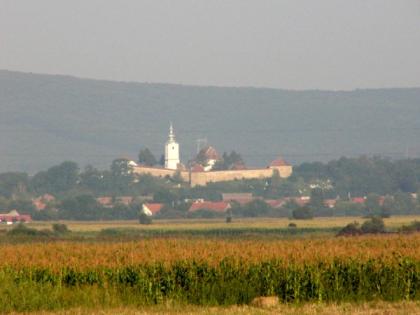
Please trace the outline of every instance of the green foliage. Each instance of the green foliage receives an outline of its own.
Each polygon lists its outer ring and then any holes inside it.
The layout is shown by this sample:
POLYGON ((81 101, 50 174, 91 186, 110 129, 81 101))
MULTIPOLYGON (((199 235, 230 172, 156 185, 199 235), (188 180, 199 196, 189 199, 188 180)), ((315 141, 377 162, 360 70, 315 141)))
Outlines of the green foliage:
POLYGON ((39 194, 50 193, 57 193, 67 191, 75 187, 78 181, 79 177, 79 169, 77 164, 71 161, 67 161, 55 166, 51 167, 46 171, 42 171, 36 174, 31 180, 31 187, 35 192, 39 194))
POLYGON ((372 217, 372 218, 364 222, 361 227, 361 231, 366 234, 373 234, 384 233, 385 231, 385 227, 383 219, 379 217, 372 217))
POLYGON ((3 196, 9 198, 26 192, 29 181, 28 175, 25 173, 9 172, 0 174, 0 196, 3 196))
POLYGON ((157 164, 157 161, 155 157, 152 153, 148 148, 143 148, 145 149, 141 149, 138 156, 138 162, 141 164, 148 166, 153 166, 157 164))
POLYGON ((232 212, 234 215, 246 217, 265 217, 269 216, 273 214, 273 210, 267 203, 262 200, 256 199, 244 205, 235 204, 232 208, 232 212))
POLYGON ((4 268, 0 270, 0 313, 51 310, 76 309, 81 306, 99 308, 131 305, 132 306, 160 304, 169 301, 199 305, 237 305, 250 303, 255 297, 277 295, 282 303, 323 302, 358 302, 376 300, 398 301, 403 300, 418 300, 420 289, 420 267, 419 262, 402 256, 395 261, 386 261, 379 259, 360 260, 350 259, 336 259, 328 263, 312 262, 301 264, 291 261, 286 264, 278 260, 262 261, 255 263, 225 259, 218 264, 212 265, 202 261, 185 260, 174 263, 168 266, 158 262, 146 265, 125 265, 114 268, 96 268, 80 270, 76 268, 65 268, 58 270, 31 268, 19 270, 15 268, 4 268))
POLYGON ((407 233, 420 232, 420 222, 418 221, 413 221, 411 224, 402 226, 401 231, 402 232, 407 233))
POLYGON ((240 154, 232 150, 229 154, 225 152, 223 153, 221 161, 217 161, 214 166, 212 170, 227 170, 231 169, 236 165, 241 165, 245 164, 240 154))
POLYGON ((7 233, 8 236, 19 237, 47 237, 52 235, 51 231, 49 230, 39 230, 32 228, 27 227, 24 223, 20 223, 14 227, 9 231, 7 233))
POLYGON ((292 211, 292 215, 294 219, 313 219, 314 215, 312 210, 310 207, 304 206, 303 207, 299 207, 295 209, 292 211))
POLYGON ((55 234, 62 235, 69 233, 70 231, 67 226, 66 224, 59 223, 55 223, 52 225, 52 229, 55 234))
POLYGON ((337 236, 352 236, 359 235, 363 234, 363 231, 362 231, 359 223, 358 222, 354 222, 348 224, 338 232, 337 236))
POLYGON ((145 213, 141 212, 139 215, 139 223, 144 225, 148 225, 152 224, 152 220, 151 216, 146 215, 145 213))

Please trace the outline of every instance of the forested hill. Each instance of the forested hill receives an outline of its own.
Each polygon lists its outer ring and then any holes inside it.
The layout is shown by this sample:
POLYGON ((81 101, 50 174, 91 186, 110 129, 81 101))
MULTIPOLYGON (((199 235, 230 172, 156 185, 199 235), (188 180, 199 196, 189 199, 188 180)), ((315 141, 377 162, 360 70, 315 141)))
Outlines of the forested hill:
POLYGON ((0 172, 18 170, 32 172, 47 168, 64 160, 73 160, 83 166, 89 163, 101 168, 108 167, 113 159, 122 156, 136 157, 140 147, 149 147, 158 158, 163 152, 163 145, 166 140, 169 121, 173 122, 184 162, 194 154, 197 148, 197 139, 205 138, 221 152, 232 149, 241 153, 248 165, 262 166, 280 154, 292 163, 317 160, 325 161, 341 156, 371 155, 376 154, 397 158, 420 156, 420 88, 402 89, 385 89, 345 91, 295 91, 255 88, 200 87, 164 84, 128 83, 81 79, 71 77, 0 71, 0 172))

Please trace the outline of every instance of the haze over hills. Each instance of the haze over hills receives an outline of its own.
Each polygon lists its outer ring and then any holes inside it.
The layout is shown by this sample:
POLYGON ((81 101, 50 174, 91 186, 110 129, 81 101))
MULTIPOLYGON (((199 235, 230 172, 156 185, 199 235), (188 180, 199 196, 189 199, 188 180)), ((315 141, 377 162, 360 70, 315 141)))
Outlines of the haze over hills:
POLYGON ((0 70, 0 172, 21 170, 33 173, 66 160, 77 161, 82 167, 89 163, 100 168, 107 168, 115 157, 127 156, 136 159, 140 147, 149 147, 158 158, 162 153, 167 136, 169 121, 173 122, 177 138, 181 146, 181 156, 184 163, 196 153, 197 139, 206 138, 220 153, 233 149, 242 154, 248 165, 263 166, 280 154, 292 163, 319 160, 324 161, 343 156, 371 155, 376 154, 397 158, 420 156, 420 88, 373 89, 349 91, 297 91, 257 88, 198 87, 177 85, 117 82, 83 79, 71 77, 23 73, 0 70))

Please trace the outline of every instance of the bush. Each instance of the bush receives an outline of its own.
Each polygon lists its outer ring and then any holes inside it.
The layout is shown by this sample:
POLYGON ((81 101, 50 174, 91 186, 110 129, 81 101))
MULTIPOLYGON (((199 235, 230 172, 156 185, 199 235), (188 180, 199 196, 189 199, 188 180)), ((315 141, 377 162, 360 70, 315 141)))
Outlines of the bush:
POLYGON ((348 224, 338 232, 337 236, 349 236, 360 235, 363 233, 358 222, 354 222, 348 224))
POLYGON ((313 212, 311 208, 307 207, 303 206, 305 207, 300 207, 293 210, 292 215, 294 219, 312 219, 313 217, 313 212))
POLYGON ((7 235, 14 236, 25 236, 29 237, 46 236, 51 236, 52 232, 49 230, 45 230, 45 229, 40 231, 36 229, 32 228, 29 228, 22 223, 19 223, 19 224, 8 232, 7 235))
POLYGON ((420 232, 420 221, 413 221, 410 225, 406 226, 407 225, 402 226, 401 231, 402 232, 407 233, 420 232))
POLYGON ((142 224, 147 225, 152 224, 152 218, 144 213, 141 213, 139 216, 139 223, 142 224))
POLYGON ((70 232, 67 226, 68 225, 57 223, 56 223, 52 225, 53 232, 57 234, 66 234, 70 232))
POLYGON ((361 227, 361 231, 364 233, 374 234, 383 233, 385 232, 385 226, 382 218, 378 217, 372 217, 372 218, 364 222, 361 227))

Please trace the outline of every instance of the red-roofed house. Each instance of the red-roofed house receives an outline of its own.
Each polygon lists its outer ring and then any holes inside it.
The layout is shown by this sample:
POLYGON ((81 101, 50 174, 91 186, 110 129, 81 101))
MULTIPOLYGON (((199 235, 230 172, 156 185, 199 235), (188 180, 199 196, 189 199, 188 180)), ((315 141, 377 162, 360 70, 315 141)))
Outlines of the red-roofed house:
POLYGON ((364 204, 366 199, 365 197, 353 197, 352 199, 351 197, 351 202, 357 204, 364 204))
POLYGON ((108 196, 102 196, 104 197, 100 197, 96 198, 97 203, 98 203, 102 206, 107 208, 111 208, 113 205, 113 198, 108 196))
POLYGON ((337 201, 336 199, 325 199, 324 201, 324 205, 329 208, 335 208, 337 201))
POLYGON ((15 222, 29 222, 32 220, 30 215, 23 215, 19 214, 17 210, 13 210, 8 213, 4 214, 0 214, 0 222, 4 222, 8 224, 12 224, 15 222))
POLYGON ((189 209, 189 212, 192 212, 200 210, 210 210, 215 212, 222 213, 226 212, 227 210, 231 208, 230 204, 227 202, 221 201, 217 202, 205 201, 198 201, 193 203, 189 209))
POLYGON ((155 215, 160 212, 164 205, 163 203, 144 203, 142 206, 142 210, 147 216, 151 216, 155 215))
POLYGON ((282 207, 286 202, 286 200, 284 199, 267 199, 269 200, 264 200, 268 205, 274 209, 277 209, 282 207))

